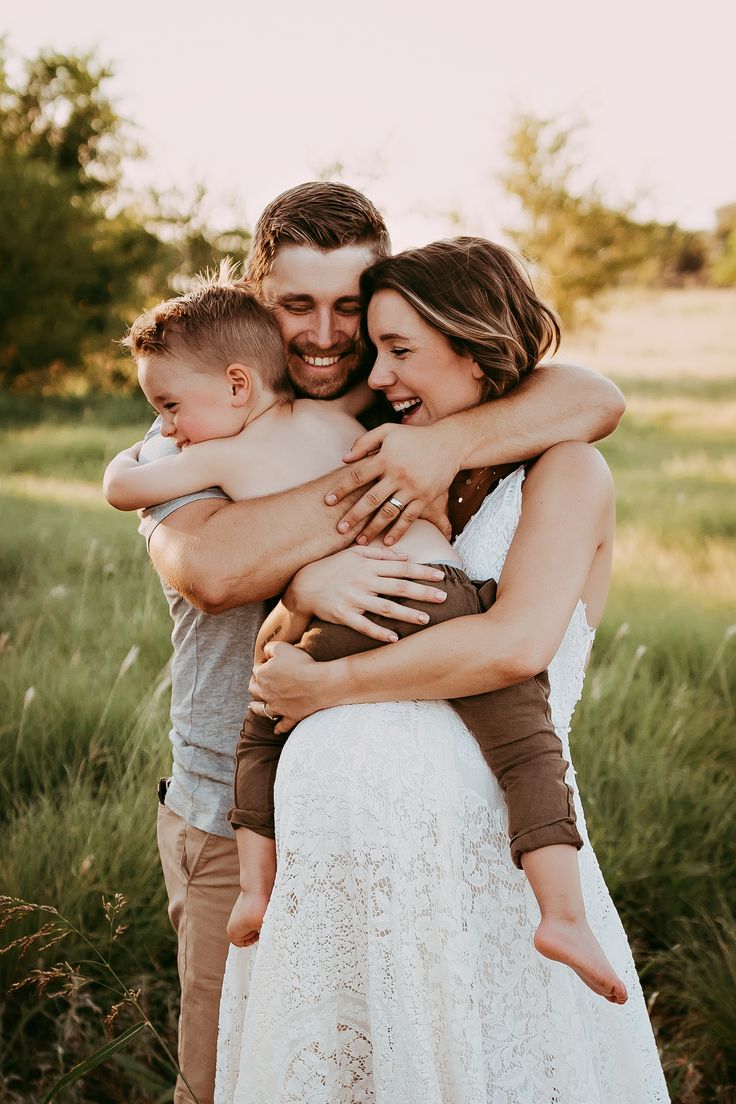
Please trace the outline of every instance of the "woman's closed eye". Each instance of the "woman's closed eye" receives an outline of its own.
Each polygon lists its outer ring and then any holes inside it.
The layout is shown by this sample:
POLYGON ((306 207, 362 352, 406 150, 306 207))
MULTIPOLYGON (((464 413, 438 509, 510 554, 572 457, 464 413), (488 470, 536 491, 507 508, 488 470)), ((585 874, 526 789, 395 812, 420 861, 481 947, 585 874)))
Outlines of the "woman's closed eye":
POLYGON ((411 350, 406 347, 402 347, 394 346, 389 350, 392 355, 398 359, 403 359, 411 350))

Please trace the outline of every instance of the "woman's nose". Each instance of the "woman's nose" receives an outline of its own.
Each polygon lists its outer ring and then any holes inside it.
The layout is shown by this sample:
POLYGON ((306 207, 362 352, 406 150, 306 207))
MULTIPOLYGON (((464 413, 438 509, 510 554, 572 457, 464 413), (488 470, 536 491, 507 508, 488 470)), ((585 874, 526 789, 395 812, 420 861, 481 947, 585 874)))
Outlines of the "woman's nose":
POLYGON ((385 364, 385 361, 381 354, 379 353, 368 378, 368 384, 372 389, 381 390, 385 389, 393 385, 396 381, 395 373, 385 364))

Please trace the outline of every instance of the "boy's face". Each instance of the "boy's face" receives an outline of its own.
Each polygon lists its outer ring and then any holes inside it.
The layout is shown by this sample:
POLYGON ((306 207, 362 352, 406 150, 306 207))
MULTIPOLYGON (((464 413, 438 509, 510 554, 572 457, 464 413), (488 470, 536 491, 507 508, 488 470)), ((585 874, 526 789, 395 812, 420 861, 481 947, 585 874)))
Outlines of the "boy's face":
POLYGON ((162 419, 161 435, 172 438, 177 447, 183 448, 190 444, 233 435, 241 431, 244 423, 243 408, 233 405, 233 392, 230 379, 225 371, 199 371, 176 357, 139 357, 137 364, 139 383, 148 400, 162 419))
POLYGON ((359 276, 378 256, 371 245, 352 245, 325 252, 309 246, 288 245, 278 249, 270 274, 264 278, 261 291, 263 299, 274 311, 286 345, 288 374, 297 394, 316 399, 334 399, 344 394, 354 386, 361 375, 355 346, 360 315, 359 294, 359 276))

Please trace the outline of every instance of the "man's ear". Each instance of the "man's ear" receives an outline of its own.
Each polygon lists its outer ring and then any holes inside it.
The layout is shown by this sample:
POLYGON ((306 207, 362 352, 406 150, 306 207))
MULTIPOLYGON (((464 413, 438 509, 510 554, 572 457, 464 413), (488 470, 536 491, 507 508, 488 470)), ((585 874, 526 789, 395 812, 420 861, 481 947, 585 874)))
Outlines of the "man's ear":
POLYGON ((245 405, 253 396, 252 371, 246 366, 238 361, 229 365, 226 370, 226 374, 232 397, 232 406, 239 407, 245 405))

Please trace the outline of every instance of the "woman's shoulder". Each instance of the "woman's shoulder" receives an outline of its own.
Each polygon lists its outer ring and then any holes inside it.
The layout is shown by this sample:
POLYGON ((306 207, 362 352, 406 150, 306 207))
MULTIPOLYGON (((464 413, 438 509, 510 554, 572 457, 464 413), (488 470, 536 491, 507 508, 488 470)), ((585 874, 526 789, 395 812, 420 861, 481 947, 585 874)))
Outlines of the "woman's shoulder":
POLYGON ((526 467, 525 489, 527 493, 541 487, 575 488, 578 493, 588 492, 602 495, 613 495, 613 483, 610 469, 605 459, 595 446, 584 442, 566 441, 552 446, 526 467))

